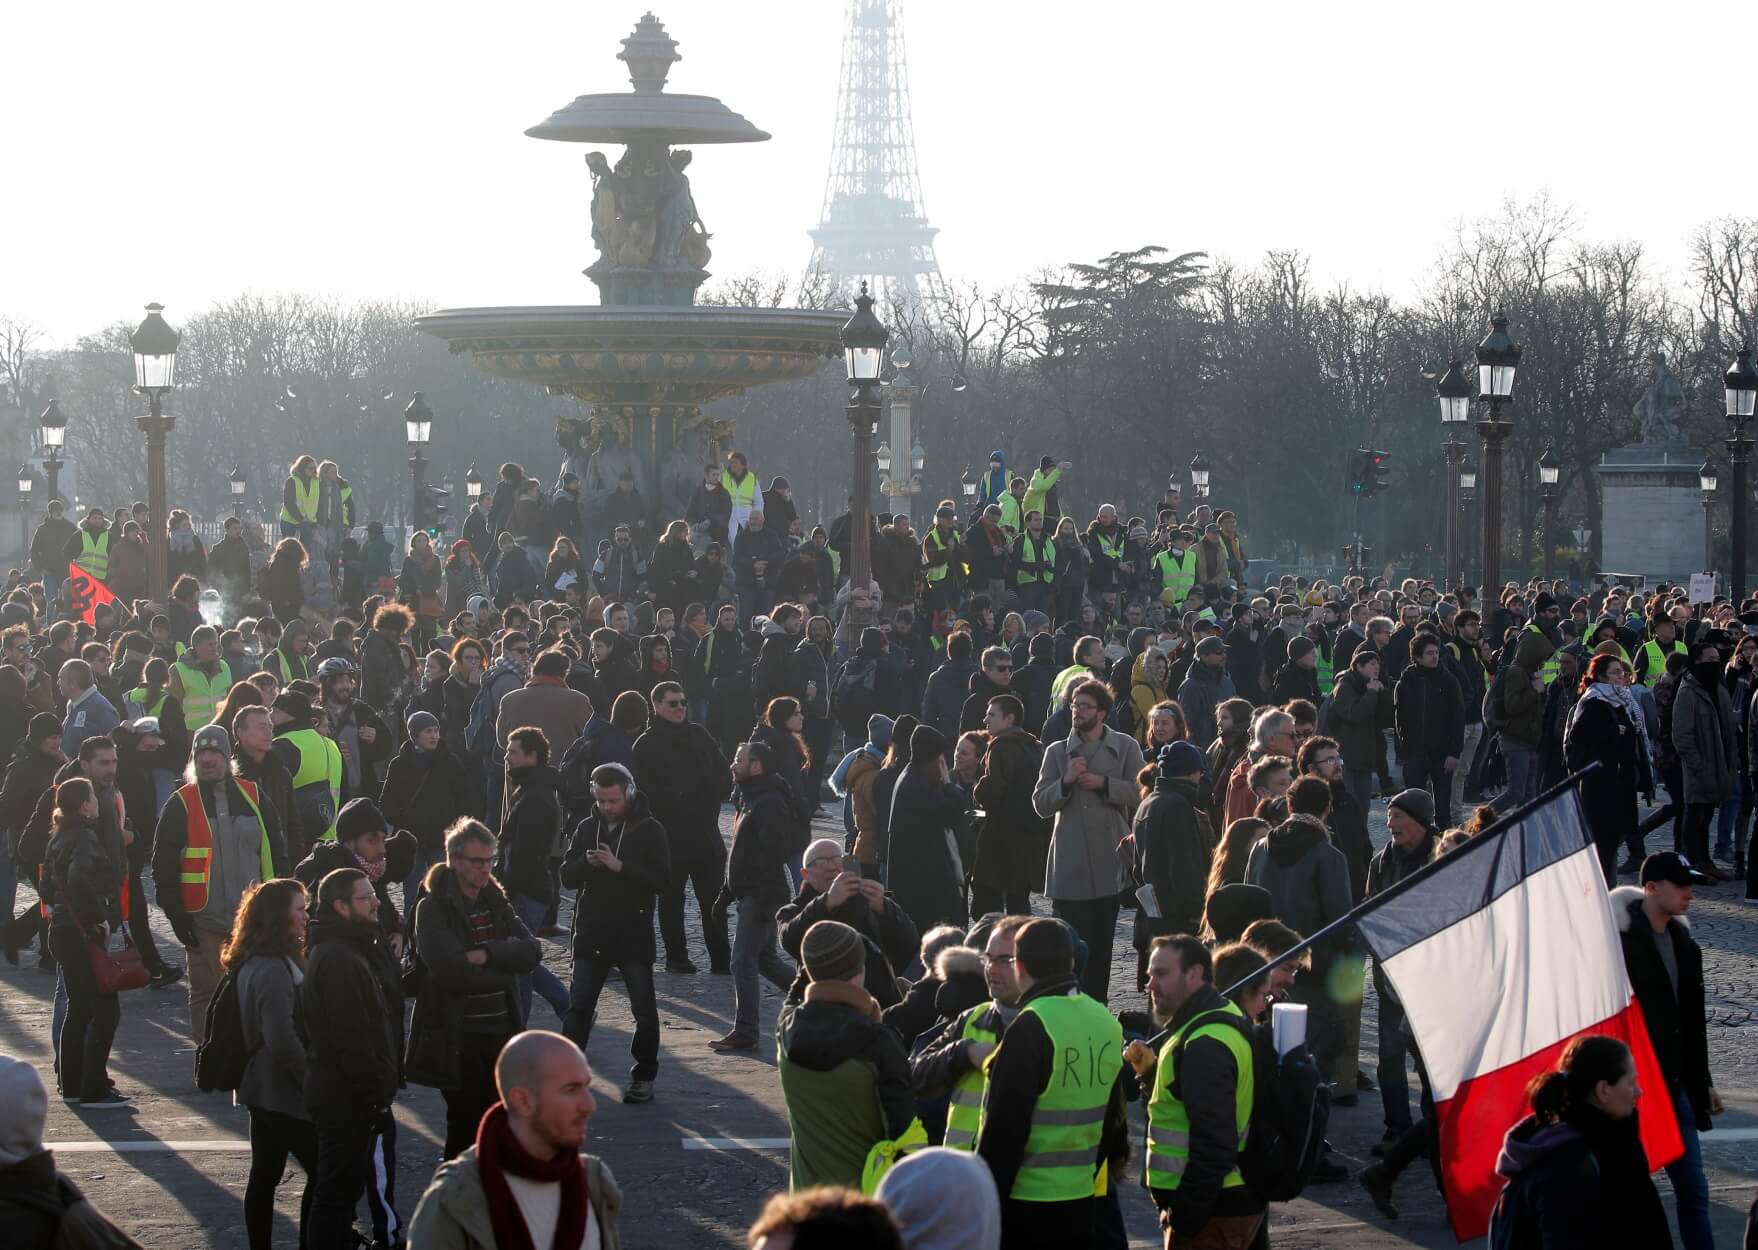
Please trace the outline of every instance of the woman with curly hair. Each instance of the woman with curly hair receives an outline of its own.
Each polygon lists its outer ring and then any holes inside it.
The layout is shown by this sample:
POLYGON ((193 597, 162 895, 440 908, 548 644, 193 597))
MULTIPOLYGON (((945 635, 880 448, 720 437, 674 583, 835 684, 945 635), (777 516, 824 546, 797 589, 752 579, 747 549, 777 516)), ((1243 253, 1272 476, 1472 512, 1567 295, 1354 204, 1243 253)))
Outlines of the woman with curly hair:
POLYGON ((257 883, 245 891, 220 963, 233 978, 247 1059, 235 1098, 248 1111, 251 1161, 243 1205, 249 1250, 270 1250, 275 1193, 290 1153, 307 1175, 301 1202, 301 1245, 318 1157, 317 1131, 303 1105, 306 1054, 297 1020, 299 987, 303 979, 308 912, 307 892, 297 879, 283 878, 257 883))

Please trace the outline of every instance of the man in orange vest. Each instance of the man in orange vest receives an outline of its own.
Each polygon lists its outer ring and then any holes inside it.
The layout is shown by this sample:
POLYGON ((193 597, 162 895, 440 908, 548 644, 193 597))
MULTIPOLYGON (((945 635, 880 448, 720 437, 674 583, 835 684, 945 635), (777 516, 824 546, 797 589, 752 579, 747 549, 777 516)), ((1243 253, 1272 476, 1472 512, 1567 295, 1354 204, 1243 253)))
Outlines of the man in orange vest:
POLYGON ((220 956, 246 889, 258 882, 290 874, 285 844, 273 807, 262 804, 256 784, 232 775, 230 736, 216 723, 198 729, 192 740, 192 781, 177 790, 161 812, 154 839, 153 868, 157 897, 175 934, 188 951, 192 1032, 197 1047, 205 1040, 207 1007, 222 976, 220 956))

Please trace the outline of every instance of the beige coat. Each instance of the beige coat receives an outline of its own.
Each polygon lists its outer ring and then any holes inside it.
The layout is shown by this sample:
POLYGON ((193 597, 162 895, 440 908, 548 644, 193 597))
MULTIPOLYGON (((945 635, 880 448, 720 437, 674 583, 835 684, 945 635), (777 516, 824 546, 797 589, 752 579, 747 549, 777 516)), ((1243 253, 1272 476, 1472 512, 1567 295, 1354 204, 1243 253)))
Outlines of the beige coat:
POLYGON ((1129 883, 1118 847, 1131 830, 1132 816, 1141 799, 1137 777, 1145 763, 1136 739, 1105 727, 1099 737, 1088 742, 1073 731, 1067 739, 1047 744, 1032 804, 1039 815, 1054 821, 1045 868, 1044 893, 1052 899, 1089 900, 1117 896, 1129 883), (1098 791, 1062 785, 1071 752, 1087 758, 1089 770, 1105 777, 1107 785, 1098 791))

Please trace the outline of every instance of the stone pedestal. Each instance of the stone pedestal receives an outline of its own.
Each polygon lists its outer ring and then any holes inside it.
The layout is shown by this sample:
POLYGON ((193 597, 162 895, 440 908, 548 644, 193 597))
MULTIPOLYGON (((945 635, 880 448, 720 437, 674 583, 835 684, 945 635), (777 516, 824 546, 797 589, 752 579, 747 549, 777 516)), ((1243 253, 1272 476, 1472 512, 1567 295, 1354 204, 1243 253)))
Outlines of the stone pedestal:
POLYGON ((1704 518, 1697 471, 1704 453, 1681 444, 1639 444, 1605 452, 1595 470, 1600 479, 1602 500, 1600 567, 1608 574, 1634 574, 1677 581, 1701 569, 1704 553, 1704 518))

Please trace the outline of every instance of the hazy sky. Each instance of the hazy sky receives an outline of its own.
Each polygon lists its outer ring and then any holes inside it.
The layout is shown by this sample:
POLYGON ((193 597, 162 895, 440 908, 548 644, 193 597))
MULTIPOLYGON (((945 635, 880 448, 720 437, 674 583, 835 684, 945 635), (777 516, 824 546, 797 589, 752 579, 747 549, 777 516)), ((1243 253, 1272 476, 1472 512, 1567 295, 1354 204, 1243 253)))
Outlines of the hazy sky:
MULTIPOLYGON (((1346 3, 1202 6, 1158 0, 903 0, 921 184, 949 280, 1011 281, 1042 266, 1148 243, 1248 260, 1275 246, 1309 251, 1321 277, 1408 296, 1456 224, 1543 189, 1576 210, 1590 236, 1641 239, 1659 264, 1676 273, 1691 229, 1710 216, 1758 213, 1758 179, 1750 146, 1754 50, 1744 5, 1346 3)), ((8 5, 0 113, 9 119, 0 312, 35 321, 59 341, 162 300, 172 321, 245 289, 430 300, 441 305, 591 302, 583 146, 531 140, 521 133, 578 94, 628 89, 617 51, 645 3, 309 1, 296 6, 188 1, 152 6, 63 1, 8 5)), ((827 174, 843 20, 842 0, 653 0, 685 59, 671 71, 672 90, 717 96, 775 137, 765 145, 696 146, 692 188, 714 240, 714 272, 804 271, 827 174)))

